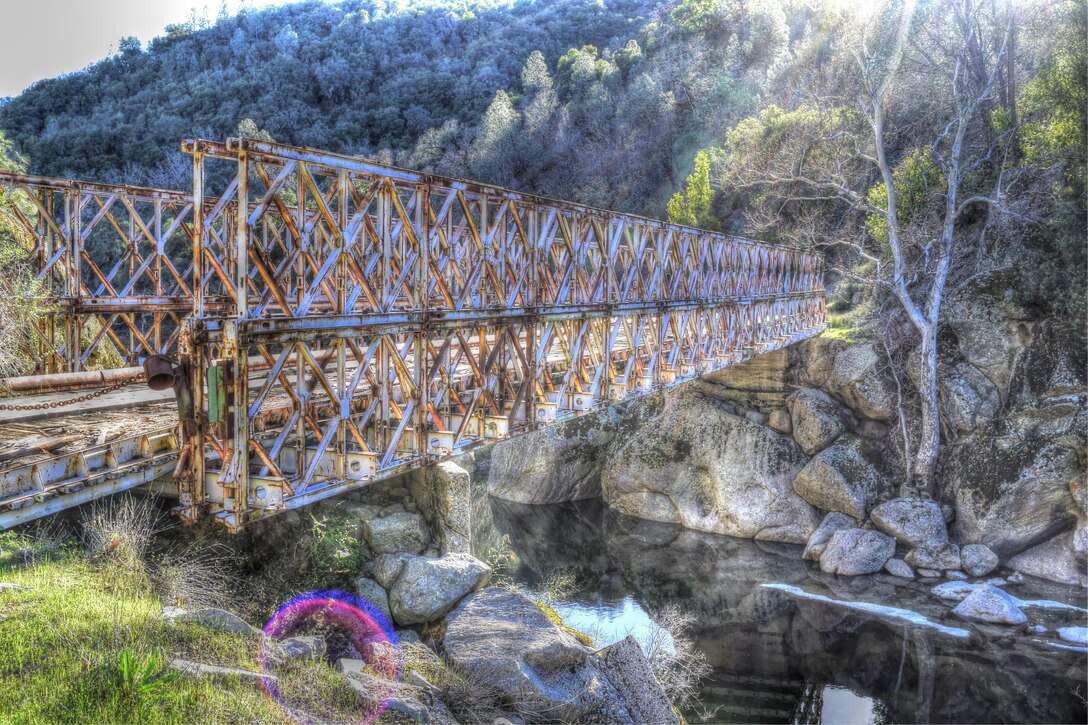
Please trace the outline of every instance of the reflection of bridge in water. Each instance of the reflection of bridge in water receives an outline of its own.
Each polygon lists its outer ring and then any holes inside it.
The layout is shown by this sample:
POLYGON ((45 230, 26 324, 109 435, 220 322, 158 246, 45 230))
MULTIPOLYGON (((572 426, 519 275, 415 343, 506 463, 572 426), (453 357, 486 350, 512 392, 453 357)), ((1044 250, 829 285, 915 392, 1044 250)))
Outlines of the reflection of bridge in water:
MULTIPOLYGON (((249 140, 186 141, 182 148, 193 158, 193 194, 0 174, 28 237, 50 310, 39 318, 29 353, 48 378, 35 384, 83 382, 90 365, 134 366, 157 354, 178 362, 176 378, 160 363, 163 384, 176 380, 177 407, 150 392, 118 392, 96 399, 101 408, 147 405, 144 430, 113 440, 83 440, 61 456, 16 457, 0 466, 0 525, 12 525, 141 484, 174 470, 181 515, 190 521, 212 513, 234 531, 252 518, 303 505, 524 432, 677 384, 817 333, 826 324, 821 258, 813 253, 369 163, 355 158, 249 140)), ((30 426, 36 414, 0 412, 8 426, 30 426)), ((123 382, 136 369, 98 377, 123 382)), ((60 406, 54 424, 76 407, 60 406)), ((15 403, 49 402, 49 395, 15 403)))

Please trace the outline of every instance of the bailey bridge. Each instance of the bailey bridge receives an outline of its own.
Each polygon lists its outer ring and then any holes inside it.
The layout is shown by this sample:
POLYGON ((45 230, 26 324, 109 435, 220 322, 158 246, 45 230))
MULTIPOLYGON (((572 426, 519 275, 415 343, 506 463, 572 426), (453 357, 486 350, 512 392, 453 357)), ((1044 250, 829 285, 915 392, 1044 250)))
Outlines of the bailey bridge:
POLYGON ((193 168, 191 193, 0 173, 0 184, 25 233, 41 299, 25 354, 37 364, 37 376, 7 381, 15 396, 0 400, 0 527, 8 527, 153 481, 179 499, 176 511, 186 522, 212 515, 235 531, 257 517, 301 506, 615 403, 673 386, 820 332, 826 319, 822 259, 809 252, 401 169, 325 152, 251 140, 184 140, 193 168), (123 386, 145 381, 156 390, 123 386))

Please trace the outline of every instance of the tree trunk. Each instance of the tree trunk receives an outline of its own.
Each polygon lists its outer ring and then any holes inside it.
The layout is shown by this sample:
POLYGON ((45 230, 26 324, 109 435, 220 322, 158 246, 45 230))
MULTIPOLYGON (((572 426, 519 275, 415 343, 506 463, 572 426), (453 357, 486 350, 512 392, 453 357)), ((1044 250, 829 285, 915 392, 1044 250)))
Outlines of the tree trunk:
POLYGON ((940 443, 937 362, 936 325, 927 325, 922 334, 919 393, 921 401, 921 426, 920 437, 914 465, 914 484, 918 493, 931 497, 934 493, 934 483, 940 443))

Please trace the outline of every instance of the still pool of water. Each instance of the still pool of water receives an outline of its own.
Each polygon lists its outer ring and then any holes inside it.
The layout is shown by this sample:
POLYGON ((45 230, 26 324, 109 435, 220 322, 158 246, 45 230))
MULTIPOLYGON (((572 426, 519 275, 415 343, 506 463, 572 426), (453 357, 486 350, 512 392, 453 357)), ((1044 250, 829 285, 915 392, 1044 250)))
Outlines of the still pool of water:
POLYGON ((570 625, 594 635, 603 645, 631 634, 644 640, 654 628, 653 613, 672 605, 695 617, 691 636, 714 670, 701 687, 700 704, 684 713, 690 723, 838 723, 1013 722, 1084 723, 1088 717, 1085 704, 1087 660, 1085 650, 1060 645, 1053 633, 1055 627, 1086 623, 1084 591, 1035 581, 1007 587, 1010 593, 1029 603, 1025 610, 1031 620, 1049 631, 1039 635, 1018 634, 1005 627, 978 625, 961 620, 929 593, 930 585, 879 575, 845 578, 826 575, 800 559, 801 547, 747 541, 689 531, 682 528, 618 516, 598 502, 529 507, 489 498, 478 510, 493 522, 474 533, 474 549, 483 554, 505 535, 517 558, 516 579, 533 588, 557 572, 572 575, 575 589, 555 606, 570 625))

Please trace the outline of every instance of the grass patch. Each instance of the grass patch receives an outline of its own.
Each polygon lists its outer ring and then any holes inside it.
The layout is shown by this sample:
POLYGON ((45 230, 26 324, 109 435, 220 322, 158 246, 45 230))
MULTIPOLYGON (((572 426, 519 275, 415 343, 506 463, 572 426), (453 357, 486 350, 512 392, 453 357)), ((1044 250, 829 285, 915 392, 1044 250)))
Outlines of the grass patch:
POLYGON ((855 343, 856 339, 861 333, 861 328, 853 324, 851 316, 847 314, 832 314, 828 316, 828 327, 823 331, 822 336, 828 338, 841 340, 849 344, 855 343))
POLYGON ((165 624, 160 615, 162 604, 143 571, 120 561, 86 557, 77 547, 63 547, 51 556, 28 565, 13 562, 12 538, 0 542, 6 556, 0 559, 0 581, 31 588, 0 590, 0 723, 290 723, 302 719, 339 723, 357 720, 360 712, 355 696, 334 669, 324 661, 289 660, 274 671, 292 717, 262 692, 256 683, 235 677, 218 679, 173 675, 168 664, 176 658, 258 672, 258 636, 220 632, 192 623, 165 624))

